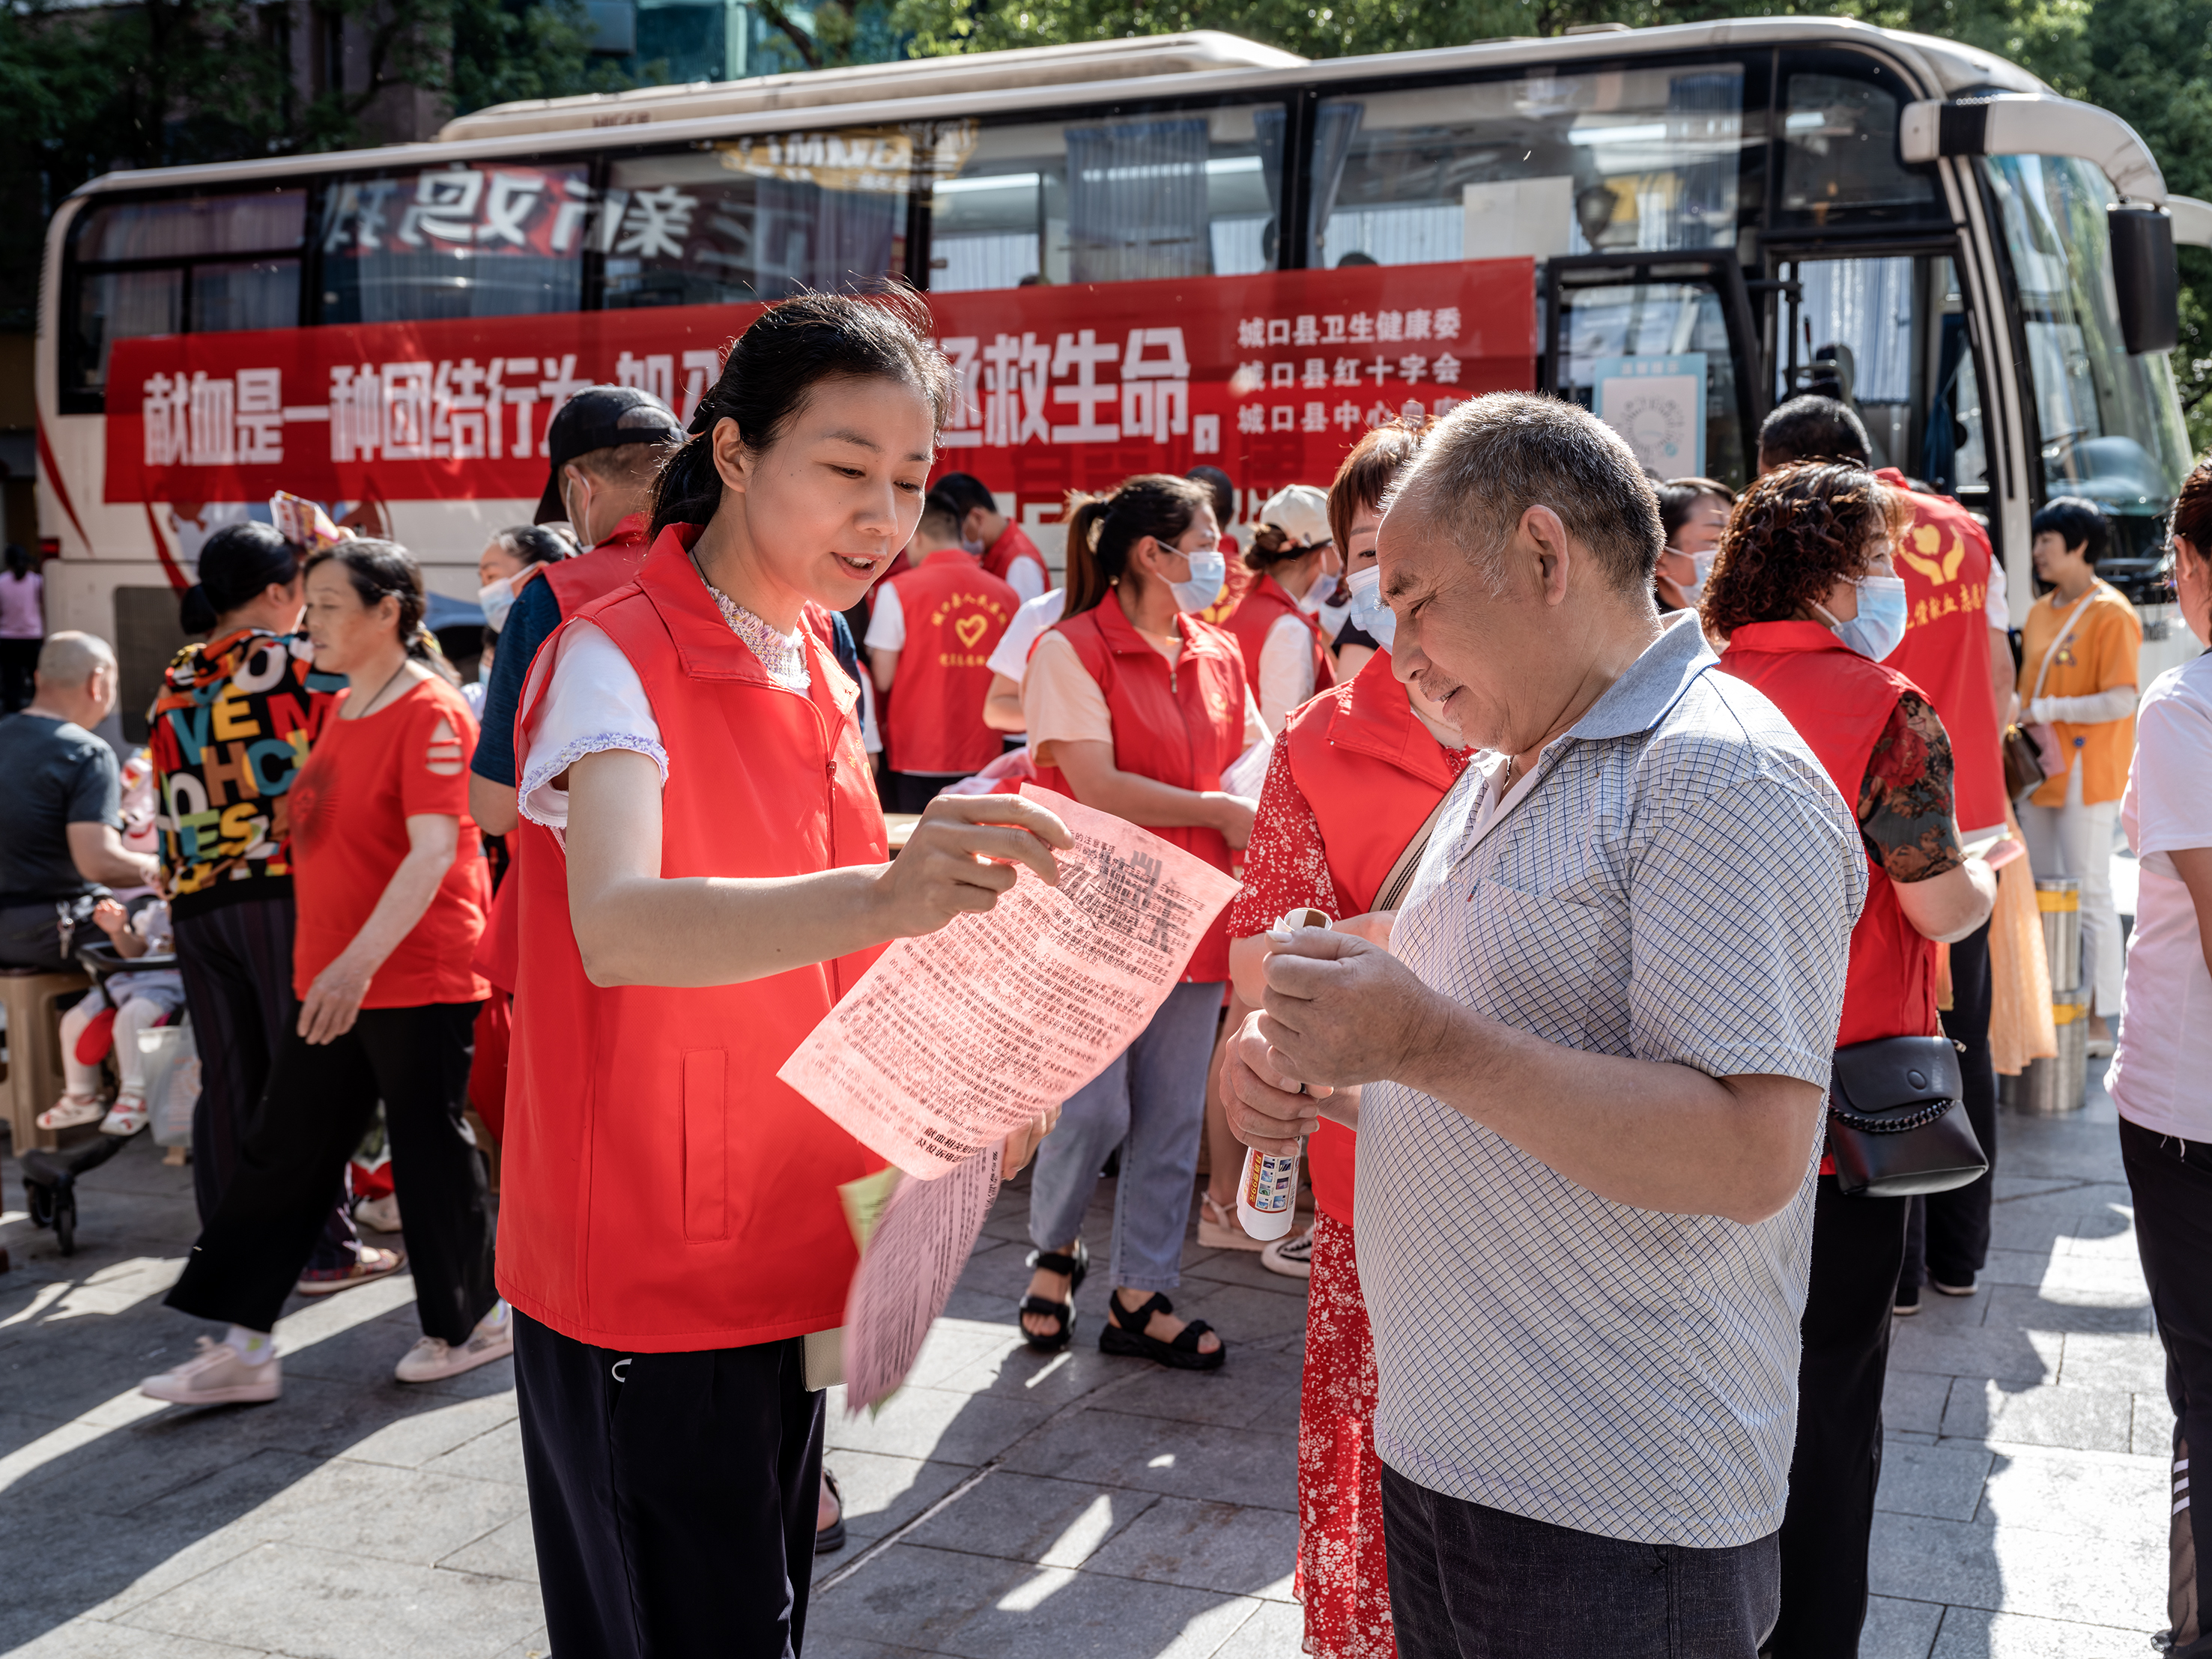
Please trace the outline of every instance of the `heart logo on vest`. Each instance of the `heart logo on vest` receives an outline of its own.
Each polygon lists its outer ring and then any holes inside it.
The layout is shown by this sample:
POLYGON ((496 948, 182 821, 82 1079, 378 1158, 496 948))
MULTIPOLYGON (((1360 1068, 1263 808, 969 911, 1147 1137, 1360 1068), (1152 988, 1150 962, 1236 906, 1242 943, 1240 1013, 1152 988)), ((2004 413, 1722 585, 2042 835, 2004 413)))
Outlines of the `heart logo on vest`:
POLYGON ((953 630, 963 647, 972 649, 981 639, 988 626, 987 619, 980 615, 974 615, 957 620, 953 625, 953 630))

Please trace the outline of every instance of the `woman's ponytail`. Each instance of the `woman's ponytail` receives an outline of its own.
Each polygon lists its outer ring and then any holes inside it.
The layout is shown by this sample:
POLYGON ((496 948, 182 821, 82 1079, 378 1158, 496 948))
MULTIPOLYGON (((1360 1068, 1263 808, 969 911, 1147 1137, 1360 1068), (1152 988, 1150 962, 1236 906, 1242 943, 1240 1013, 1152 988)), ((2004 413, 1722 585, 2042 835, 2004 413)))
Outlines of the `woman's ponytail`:
POLYGON ((181 631, 187 635, 211 635, 220 620, 203 584, 195 582, 179 595, 179 624, 181 631))
POLYGON ((1105 597, 1119 571, 1109 574, 1102 568, 1097 548, 1097 533, 1106 517, 1109 504, 1107 499, 1073 492, 1067 498, 1064 617, 1073 617, 1095 608, 1105 597))
POLYGON ((953 382, 949 365, 932 337, 933 325, 926 305, 908 290, 859 295, 804 293, 770 307, 731 343, 720 376, 702 400, 687 428, 691 436, 663 463, 653 488, 650 541, 672 524, 706 525, 720 506, 723 488, 714 455, 714 434, 721 420, 733 421, 745 450, 757 455, 775 444, 818 384, 827 380, 886 380, 914 387, 931 406, 934 432, 941 430, 952 406, 953 382))

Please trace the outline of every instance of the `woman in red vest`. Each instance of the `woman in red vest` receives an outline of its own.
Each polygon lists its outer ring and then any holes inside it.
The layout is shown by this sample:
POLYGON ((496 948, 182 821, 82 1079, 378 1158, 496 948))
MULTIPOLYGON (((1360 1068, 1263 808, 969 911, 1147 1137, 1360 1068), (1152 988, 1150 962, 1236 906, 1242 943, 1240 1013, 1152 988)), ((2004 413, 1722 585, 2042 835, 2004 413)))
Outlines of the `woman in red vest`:
MULTIPOLYGON (((1954 819, 1951 743, 1923 692, 1882 663, 1905 633, 1905 588, 1891 566, 1892 538, 1911 518, 1910 505, 1860 466, 1809 460, 1765 475, 1736 505, 1705 590, 1701 616, 1708 632, 1729 640, 1720 667, 1754 684, 1788 717, 1855 809, 1870 862, 1869 891, 1852 937, 1838 1047, 1890 1036, 1938 1035, 1936 944, 1971 934, 1990 915, 1996 881, 1986 864, 1963 856, 1954 819)), ((1866 1611, 1869 1547, 1881 1444, 1881 1407, 1893 1297, 1903 1261, 1908 1199, 1843 1195, 1827 1157, 1820 1166, 1803 1339, 1797 1438, 1780 1542, 1782 1606, 1771 1650, 1778 1659, 1855 1656, 1866 1611)))
MULTIPOLYGON (((992 906, 1020 862, 1055 880, 1050 847, 1073 844, 1050 813, 1008 796, 936 802, 902 855, 887 865, 884 829, 853 710, 858 692, 825 644, 820 617, 856 603, 912 533, 950 387, 919 312, 890 302, 807 295, 769 309, 741 337, 657 484, 650 554, 634 581, 573 612, 532 664, 518 723, 520 941, 497 1277, 513 1307, 523 1449, 551 1645, 588 1656, 793 1653, 800 1647, 815 1540, 823 1410, 803 1338, 839 1326, 856 1251, 837 1189, 881 1163, 776 1078, 777 1069, 887 942, 992 906)), ((1005 1150, 1018 1168, 1035 1135, 1026 1131, 1005 1150)))
MULTIPOLYGON (((1255 819, 1242 890, 1228 911, 1231 968, 1243 1009, 1257 1007, 1264 997, 1265 934, 1291 908, 1319 908, 1347 929, 1387 946, 1397 890, 1407 885, 1437 809, 1473 755, 1438 711, 1417 706, 1394 673, 1387 643, 1395 628, 1391 612, 1374 605, 1375 581, 1359 582, 1353 602, 1364 628, 1386 642, 1356 676, 1295 710, 1279 738, 1255 819)), ((1316 1212, 1310 1234, 1267 1249, 1263 1261, 1308 1260, 1310 1275, 1299 1427, 1298 1594, 1304 1606, 1305 1651, 1323 1659, 1382 1659, 1394 1651, 1377 1459, 1373 1436, 1376 1379, 1371 1334, 1354 1259, 1352 1193, 1357 1135, 1345 1126, 1327 1119, 1304 1147, 1316 1212)), ((1347 456, 1328 495, 1329 526, 1354 574, 1374 570, 1380 500, 1419 447, 1419 432, 1395 422, 1368 433, 1347 456)))
MULTIPOLYGON (((1208 489, 1185 479, 1146 474, 1127 480, 1108 497, 1071 497, 1064 618, 1038 639, 1021 685, 1026 727, 1042 785, 1139 825, 1224 871, 1250 832, 1253 801, 1223 792, 1220 775, 1264 734, 1234 639, 1194 616, 1218 598, 1225 570, 1208 489)), ((1020 1312, 1025 1340, 1040 1352, 1066 1348, 1074 1328, 1073 1294, 1088 1268, 1080 1226, 1105 1158, 1120 1146, 1109 1316, 1100 1348, 1194 1370, 1218 1368, 1225 1352, 1206 1322, 1177 1320, 1164 1292, 1177 1286, 1193 1189, 1207 1069, 1228 975, 1226 936, 1218 918, 1146 1030, 1099 1076, 1066 1103, 1059 1133, 1042 1149, 1030 1194, 1033 1279, 1020 1312)))
POLYGON ((1331 662, 1317 616, 1322 601, 1333 593, 1341 566, 1329 526, 1328 496, 1311 486, 1291 484, 1268 499, 1242 562, 1255 579, 1224 624, 1237 640, 1263 720, 1271 732, 1279 732, 1290 711, 1333 683, 1331 662))

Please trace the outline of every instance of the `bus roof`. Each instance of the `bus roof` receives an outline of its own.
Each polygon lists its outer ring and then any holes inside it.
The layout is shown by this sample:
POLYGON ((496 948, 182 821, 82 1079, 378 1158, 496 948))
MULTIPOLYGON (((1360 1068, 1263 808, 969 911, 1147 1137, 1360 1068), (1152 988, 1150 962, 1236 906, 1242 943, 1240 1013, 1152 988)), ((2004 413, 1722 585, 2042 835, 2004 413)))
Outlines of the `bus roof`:
POLYGON ((1423 51, 1310 61, 1231 35, 1210 32, 921 59, 854 68, 494 106, 448 123, 437 140, 368 149, 111 173, 84 183, 75 194, 234 184, 247 179, 307 178, 351 168, 450 165, 467 155, 497 157, 602 149, 611 143, 673 142, 782 128, 834 107, 840 124, 981 117, 1066 106, 1073 84, 1086 103, 1155 99, 1170 92, 1158 82, 1172 76, 1172 95, 1264 93, 1281 87, 1614 60, 1628 56, 1796 45, 1856 46, 1885 52, 1932 97, 1978 89, 2048 94, 2049 86, 1996 54, 1931 37, 1879 29, 1845 18, 1766 17, 1505 40, 1423 51))

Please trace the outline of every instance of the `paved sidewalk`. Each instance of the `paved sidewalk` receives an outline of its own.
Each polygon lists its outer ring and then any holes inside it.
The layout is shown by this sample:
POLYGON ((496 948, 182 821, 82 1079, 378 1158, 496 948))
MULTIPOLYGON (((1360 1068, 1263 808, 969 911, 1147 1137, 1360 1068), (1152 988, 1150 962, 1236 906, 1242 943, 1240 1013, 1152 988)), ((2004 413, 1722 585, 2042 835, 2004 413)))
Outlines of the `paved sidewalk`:
MULTIPOLYGON (((82 1196, 79 1255, 64 1260, 22 1217, 19 1172, 6 1163, 0 1241, 15 1259, 0 1296, 0 1651, 76 1659, 233 1659, 240 1653, 512 1659, 545 1653, 507 1364, 426 1389, 392 1382, 389 1368, 417 1333, 404 1278, 295 1307, 281 1327, 287 1393, 276 1405, 190 1413, 138 1398, 135 1381, 188 1353, 199 1326, 159 1307, 194 1230, 188 1177, 139 1146, 92 1176, 82 1196)), ((910 1385, 877 1417, 848 1419, 833 1396, 830 1461, 848 1496, 852 1542, 819 1564, 807 1659, 884 1659, 915 1655, 1290 1659, 1299 1652, 1300 1613, 1290 1598, 1302 1285, 1264 1273, 1251 1255, 1188 1250, 1178 1311, 1210 1318, 1231 1346, 1224 1372, 1194 1376, 1098 1355, 1108 1213, 1102 1202, 1086 1231, 1102 1261, 1083 1294, 1077 1349, 1049 1361, 1020 1349, 1011 1312, 1023 1284, 1024 1190, 1006 1194, 910 1385)), ((1896 1334, 1868 1659, 2136 1659, 2163 1620, 2166 1406, 2111 1124, 2103 1096, 2068 1121, 2005 1119, 1996 1254, 1983 1295, 1929 1304, 1896 1334)))

